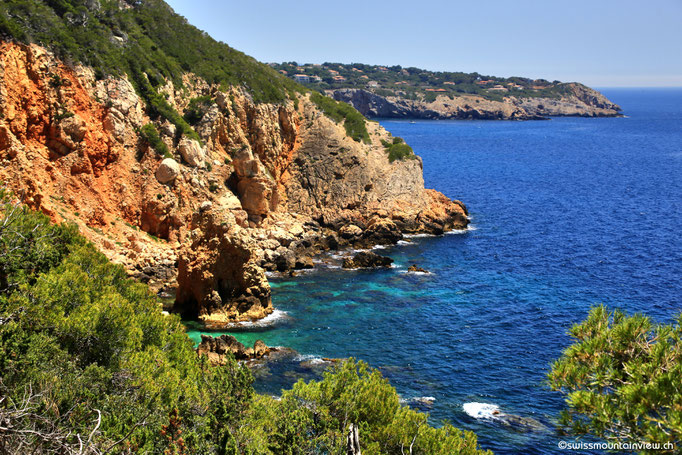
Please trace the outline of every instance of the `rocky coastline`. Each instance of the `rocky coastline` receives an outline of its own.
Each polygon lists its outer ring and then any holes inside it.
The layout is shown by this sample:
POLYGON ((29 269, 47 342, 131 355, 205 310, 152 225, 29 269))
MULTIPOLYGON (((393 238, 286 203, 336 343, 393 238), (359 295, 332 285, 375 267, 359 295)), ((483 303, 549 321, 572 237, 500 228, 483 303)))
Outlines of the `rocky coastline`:
POLYGON ((193 127, 199 139, 189 138, 166 119, 150 117, 144 103, 127 77, 96 77, 92 68, 62 62, 43 47, 0 41, 0 179, 29 207, 43 211, 56 222, 71 222, 110 259, 160 295, 173 296, 166 309, 200 320, 209 329, 265 317, 273 311, 266 271, 288 272, 313 267, 313 256, 324 251, 395 244, 407 234, 426 233, 438 235, 453 229, 465 229, 468 223, 466 207, 434 190, 425 189, 420 158, 390 161, 382 143, 393 138, 376 122, 366 122, 369 140, 359 141, 350 137, 342 123, 332 120, 304 93, 279 104, 255 103, 242 87, 219 87, 187 72, 181 88, 168 81, 158 90, 181 115, 190 109, 191 100, 209 99, 193 127), (161 153, 140 132, 153 126, 167 152, 161 153))
POLYGON ((432 102, 421 99, 409 99, 398 96, 383 96, 366 89, 353 88, 330 90, 328 94, 337 100, 349 103, 364 115, 370 118, 434 119, 481 120, 542 120, 557 116, 612 117, 622 116, 621 108, 609 100, 599 92, 581 84, 567 84, 568 93, 558 98, 505 96, 500 101, 487 99, 477 95, 463 95, 451 98, 445 95, 439 95, 432 102))

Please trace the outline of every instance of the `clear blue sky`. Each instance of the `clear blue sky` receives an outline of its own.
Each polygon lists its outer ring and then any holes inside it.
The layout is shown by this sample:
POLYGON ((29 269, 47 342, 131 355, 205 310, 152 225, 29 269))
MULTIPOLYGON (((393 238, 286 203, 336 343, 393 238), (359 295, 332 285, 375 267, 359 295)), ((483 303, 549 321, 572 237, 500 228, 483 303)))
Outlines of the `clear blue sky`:
POLYGON ((217 39, 264 62, 296 61, 300 63, 316 63, 331 62, 413 66, 431 70, 477 72, 485 75, 508 76, 514 75, 552 80, 578 81, 597 87, 633 86, 682 86, 682 0, 575 0, 562 2, 521 0, 458 1, 454 0, 417 1, 327 0, 253 0, 229 1, 207 0, 167 0, 170 5, 193 24, 217 39))

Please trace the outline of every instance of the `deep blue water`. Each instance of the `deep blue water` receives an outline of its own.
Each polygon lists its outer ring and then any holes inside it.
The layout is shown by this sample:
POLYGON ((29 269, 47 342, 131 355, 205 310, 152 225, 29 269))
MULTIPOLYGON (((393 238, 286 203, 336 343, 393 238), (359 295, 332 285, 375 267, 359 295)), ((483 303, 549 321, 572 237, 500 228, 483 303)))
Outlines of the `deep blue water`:
MULTIPOLYGON (((357 357, 381 369, 404 398, 427 396, 437 399, 429 409, 433 422, 446 419, 460 427, 476 431, 481 445, 498 453, 561 453, 556 446, 561 438, 551 429, 564 400, 542 384, 549 367, 571 340, 566 334, 571 325, 584 319, 590 307, 598 303, 647 314, 659 321, 669 322, 682 308, 682 90, 607 90, 603 93, 622 106, 628 118, 566 118, 529 122, 463 121, 381 121, 396 136, 403 136, 423 159, 426 185, 467 203, 475 230, 463 234, 413 239, 413 243, 382 250, 396 260, 397 268, 380 271, 346 271, 326 268, 291 280, 273 279, 273 304, 288 315, 273 326, 234 333, 240 340, 250 342, 260 337, 269 345, 285 345, 311 357, 357 357), (549 429, 523 433, 466 415, 461 406, 469 401, 497 404, 503 412, 536 419, 549 429), (433 273, 425 276, 403 273, 414 262, 433 273)), ((258 374, 257 389, 274 394, 310 370, 303 365, 292 372, 273 365, 258 374)))

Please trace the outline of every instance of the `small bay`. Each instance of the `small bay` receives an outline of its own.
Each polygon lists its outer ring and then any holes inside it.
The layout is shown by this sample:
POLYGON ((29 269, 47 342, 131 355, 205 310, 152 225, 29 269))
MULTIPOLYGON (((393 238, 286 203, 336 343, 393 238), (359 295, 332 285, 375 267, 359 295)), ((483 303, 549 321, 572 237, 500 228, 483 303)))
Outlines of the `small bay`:
MULTIPOLYGON (((394 269, 347 271, 326 266, 292 279, 272 278, 273 304, 280 311, 268 321, 229 332, 248 345, 261 338, 270 346, 289 346, 301 355, 292 362, 274 363, 255 371, 257 391, 274 395, 300 378, 316 377, 323 358, 356 357, 380 369, 406 400, 429 412, 434 422, 447 419, 457 426, 475 431, 482 446, 498 453, 561 453, 553 425, 564 401, 543 384, 550 365, 571 341, 566 331, 586 317, 591 306, 601 303, 630 312, 642 312, 661 322, 670 322, 682 308, 682 89, 604 89, 603 94, 623 107, 626 118, 557 118, 547 121, 380 121, 395 136, 402 136, 423 159, 425 184, 467 204, 472 218, 472 230, 436 237, 415 237, 406 243, 379 251, 396 260, 394 269), (537 422, 537 428, 516 428, 469 416, 462 407, 466 402, 496 405, 501 411, 537 422), (429 274, 406 273, 412 263, 424 268, 429 274)), ((201 331, 190 324, 187 329, 196 342, 201 331)))

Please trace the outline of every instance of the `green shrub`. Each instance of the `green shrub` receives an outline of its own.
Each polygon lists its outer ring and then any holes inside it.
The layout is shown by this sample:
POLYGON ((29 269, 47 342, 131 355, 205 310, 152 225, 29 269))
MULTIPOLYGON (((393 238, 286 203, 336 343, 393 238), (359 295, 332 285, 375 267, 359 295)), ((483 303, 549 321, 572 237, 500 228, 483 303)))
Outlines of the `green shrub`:
POLYGON ((3 447, 17 447, 24 442, 35 453, 63 453, 65 446, 78 447, 80 437, 84 441, 93 434, 92 444, 102 449, 115 446, 114 453, 125 451, 162 453, 169 444, 161 432, 173 411, 177 410, 185 443, 190 453, 211 452, 224 445, 234 431, 234 424, 247 409, 253 394, 250 371, 229 358, 226 367, 210 367, 204 358, 198 358, 178 316, 163 316, 156 298, 145 286, 129 279, 123 267, 113 265, 69 225, 52 226, 46 216, 15 206, 3 195, 0 218, 7 222, 0 230, 0 363, 0 394, 4 399, 0 412, 4 416, 21 407, 28 396, 33 412, 11 421, 17 432, 3 432, 3 447), (44 430, 55 436, 48 440, 26 430, 44 430), (92 433, 99 414, 101 419, 97 432, 92 433))
POLYGON ((343 122, 347 134, 357 142, 371 143, 366 126, 366 119, 357 110, 347 103, 340 102, 316 92, 311 95, 311 101, 315 103, 324 113, 328 117, 337 122, 343 122))
POLYGON ((153 123, 148 123, 141 128, 140 133, 146 142, 155 150, 157 154, 166 157, 171 154, 166 144, 162 141, 156 128, 153 123))
POLYGON ((387 141, 383 139, 381 142, 385 150, 388 154, 388 158, 391 163, 397 160, 413 159, 416 158, 412 148, 404 142, 404 140, 400 137, 394 137, 392 142, 387 141))
POLYGON ((675 445, 682 441, 682 337, 682 316, 673 324, 653 324, 649 318, 641 315, 627 316, 619 311, 609 312, 603 305, 593 309, 586 320, 571 329, 570 334, 575 341, 554 364, 548 376, 551 388, 565 394, 568 407, 561 419, 563 430, 579 434, 591 434, 613 441, 628 443, 649 443, 670 444, 671 449, 657 452, 672 453, 675 445))
POLYGON ((206 110, 216 103, 209 95, 204 96, 193 98, 190 101, 183 117, 185 121, 191 125, 195 125, 201 121, 206 112, 206 110))
POLYGON ((4 0, 0 5, 0 34, 24 42, 40 43, 52 49, 58 57, 79 62, 92 67, 99 78, 110 75, 146 73, 153 86, 157 86, 165 79, 170 79, 178 86, 182 86, 182 75, 190 71, 207 81, 225 86, 244 86, 256 102, 283 102, 294 93, 307 91, 304 87, 267 66, 221 42, 216 41, 204 32, 191 25, 161 0, 127 1, 128 8, 120 8, 118 0, 100 0, 94 8, 93 3, 82 0, 4 0))
POLYGON ((259 397, 246 415, 245 423, 236 436, 241 441, 247 441, 240 449, 244 453, 281 454, 308 453, 345 453, 347 427, 352 423, 359 427, 360 444, 364 454, 401 454, 414 440, 413 453, 436 454, 472 454, 489 453, 478 450, 476 437, 473 433, 459 430, 447 424, 438 429, 429 426, 426 415, 401 405, 396 391, 378 371, 370 368, 364 363, 349 359, 325 372, 323 380, 306 383, 301 380, 290 391, 285 391, 280 401, 267 397, 259 397))

